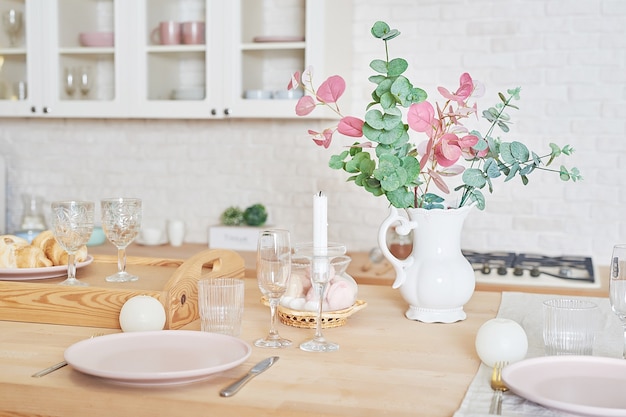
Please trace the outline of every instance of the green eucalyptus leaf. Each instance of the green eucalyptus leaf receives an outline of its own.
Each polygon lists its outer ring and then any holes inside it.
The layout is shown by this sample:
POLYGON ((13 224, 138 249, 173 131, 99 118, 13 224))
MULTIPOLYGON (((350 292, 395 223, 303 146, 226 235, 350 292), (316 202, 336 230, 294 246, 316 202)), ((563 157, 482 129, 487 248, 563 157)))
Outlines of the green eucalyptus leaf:
POLYGON ((526 186, 528 184, 529 180, 527 176, 521 175, 520 176, 521 180, 524 186, 526 186))
POLYGON ((377 72, 381 74, 387 74, 387 62, 383 60, 377 59, 375 59, 370 62, 370 68, 377 72))
POLYGON ((500 129, 504 132, 506 133, 510 130, 508 126, 505 122, 501 121, 497 121, 497 124, 500 129))
POLYGON ((485 198, 483 194, 480 190, 474 189, 469 193, 469 197, 471 201, 476 203, 476 207, 480 210, 484 210, 485 206, 486 206, 485 202, 485 198))
POLYGON ((393 79, 387 78, 381 82, 376 88, 375 91, 376 95, 380 98, 381 97, 385 94, 390 92, 393 83, 393 79))
POLYGON ((520 169, 519 174, 523 176, 526 176, 533 172, 535 168, 535 165, 533 164, 529 164, 520 169))
MULTIPOLYGON (((508 164, 512 164, 516 162, 516 160, 512 154, 510 147, 510 143, 506 142, 504 142, 500 144, 500 156, 504 162, 508 164)), ((504 172, 504 171, 501 167, 501 171, 504 172)))
POLYGON ((382 36, 381 40, 387 41, 392 39, 400 35, 400 33, 397 29, 393 29, 389 31, 389 32, 382 36))
POLYGON ((408 66, 408 65, 407 61, 401 58, 396 58, 391 60, 388 64, 388 76, 391 77, 399 76, 400 75, 407 70, 408 66))
POLYGON ((530 154, 528 148, 522 142, 515 141, 510 144, 510 150, 511 154, 516 161, 521 162, 525 162, 529 160, 530 154))
POLYGON ((377 38, 381 38, 391 30, 388 24, 382 21, 376 21, 371 29, 371 31, 372 35, 377 38))
POLYGON ((347 155, 343 157, 343 153, 339 155, 332 155, 329 162, 329 167, 333 169, 343 169, 344 167, 344 160, 347 155))
POLYGON ((391 107, 385 108, 385 113, 391 115, 395 116, 402 117, 402 112, 399 108, 394 105, 395 106, 391 107))
POLYGON ((375 142, 379 142, 379 138, 382 133, 382 130, 373 128, 366 122, 365 122, 362 128, 363 133, 365 137, 371 141, 375 142))
POLYGON ((485 162, 483 168, 484 173, 490 178, 496 178, 500 176, 501 174, 500 168, 493 158, 489 158, 485 160, 485 162))
POLYGON ((383 113, 377 109, 373 109, 368 111, 365 115, 365 122, 374 129, 381 130, 386 126, 383 120, 383 113))
POLYGON ((386 195, 389 202, 394 206, 400 208, 406 208, 413 207, 414 201, 414 197, 413 193, 404 188, 400 188, 391 192, 387 192, 386 195))
POLYGON ((387 78, 383 75, 373 75, 375 76, 371 76, 367 79, 371 82, 375 84, 381 84, 379 83, 386 79, 387 78))
POLYGON ((510 170, 505 179, 504 182, 506 182, 510 180, 515 177, 515 176, 518 172, 520 170, 520 166, 519 163, 515 162, 510 168, 510 170))
POLYGON ((463 172, 462 177, 463 182, 468 185, 472 187, 481 188, 485 186, 486 182, 485 176, 481 170, 476 168, 468 168, 463 172))
POLYGON ((396 107, 396 100, 394 96, 389 92, 386 92, 381 95, 380 100, 380 104, 383 109, 384 109, 386 113, 388 109, 391 109, 396 107))
POLYGON ((368 177, 372 175, 376 167, 376 162, 370 159, 368 154, 368 158, 363 158, 360 163, 359 168, 362 173, 367 175, 368 177))
POLYGON ((392 144, 398 146, 409 140, 404 123, 397 123, 394 127, 388 130, 382 130, 378 138, 378 141, 383 144, 392 144))

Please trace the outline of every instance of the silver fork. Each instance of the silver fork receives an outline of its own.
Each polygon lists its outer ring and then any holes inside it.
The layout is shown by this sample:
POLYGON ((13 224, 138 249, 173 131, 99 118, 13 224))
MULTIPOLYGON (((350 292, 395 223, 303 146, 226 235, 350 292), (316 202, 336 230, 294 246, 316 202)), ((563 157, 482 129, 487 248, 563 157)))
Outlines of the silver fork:
MULTIPOLYGON (((31 375, 31 377, 38 378, 49 374, 69 364, 65 361, 65 360, 58 363, 39 371, 31 375)), ((99 334, 95 334, 90 337, 90 339, 96 337, 101 336, 104 334, 100 333, 99 334)))
POLYGON ((509 362, 496 362, 494 365, 491 377, 490 383, 491 387, 494 391, 493 395, 490 409, 488 414, 495 415, 502 415, 502 400, 503 392, 507 391, 508 389, 502 380, 502 370, 509 362))

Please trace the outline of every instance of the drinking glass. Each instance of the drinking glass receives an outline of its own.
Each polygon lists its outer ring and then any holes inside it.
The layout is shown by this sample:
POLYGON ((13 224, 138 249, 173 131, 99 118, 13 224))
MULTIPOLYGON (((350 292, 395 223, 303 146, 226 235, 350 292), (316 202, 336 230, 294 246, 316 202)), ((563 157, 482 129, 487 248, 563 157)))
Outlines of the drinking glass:
POLYGON ((111 198, 101 200, 102 227, 109 241, 115 245, 118 250, 118 272, 105 278, 107 282, 126 282, 138 280, 138 276, 126 272, 126 247, 135 239, 139 232, 141 227, 142 211, 142 203, 141 199, 135 198, 111 198))
POLYGON ((331 352, 339 349, 339 344, 326 340, 322 333, 322 316, 324 295, 331 276, 330 271, 331 265, 334 259, 345 254, 346 250, 345 246, 340 244, 330 243, 326 248, 315 248, 313 244, 308 244, 296 245, 294 252, 296 255, 305 257, 311 260, 311 280, 313 287, 317 292, 318 307, 317 312, 315 333, 313 338, 300 344, 300 350, 311 352, 331 352))
POLYGON ((281 337, 276 329, 277 309, 280 299, 286 290, 291 270, 291 248, 289 231, 279 229, 260 231, 257 249, 257 275, 258 285, 262 293, 269 301, 271 318, 269 334, 265 337, 255 341, 255 346, 269 348, 282 348, 292 345, 291 341, 281 337))
POLYGON ((94 203, 83 201, 60 201, 51 203, 52 215, 52 228, 53 234, 56 240, 68 254, 68 278, 59 284, 64 285, 86 286, 87 284, 76 279, 76 261, 75 254, 77 250, 87 243, 92 233, 94 220, 94 203))
POLYGON ((65 90, 68 96, 71 97, 73 96, 76 90, 77 86, 77 81, 73 69, 66 67, 64 70, 64 84, 65 90))
POLYGON ((92 80, 91 67, 78 67, 78 74, 79 76, 78 81, 79 89, 83 97, 86 97, 89 92, 91 88, 92 80))
POLYGON ((22 14, 19 10, 11 9, 4 12, 3 17, 3 26, 5 31, 9 36, 10 46, 16 46, 18 36, 22 29, 22 14))
POLYGON ((610 279, 609 283, 610 297, 609 297, 612 310, 620 320, 624 328, 624 337, 623 358, 626 359, 626 244, 618 244, 613 247, 612 256, 610 266, 610 279))

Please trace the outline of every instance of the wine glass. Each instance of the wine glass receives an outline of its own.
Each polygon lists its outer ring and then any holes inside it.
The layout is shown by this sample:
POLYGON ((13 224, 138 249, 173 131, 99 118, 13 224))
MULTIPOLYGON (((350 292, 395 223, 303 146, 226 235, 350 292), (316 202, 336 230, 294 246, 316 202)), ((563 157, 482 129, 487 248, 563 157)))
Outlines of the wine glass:
POLYGON ((52 228, 53 234, 56 240, 68 254, 68 278, 59 284, 64 285, 86 286, 87 284, 76 279, 76 260, 75 255, 76 251, 88 242, 92 233, 94 220, 94 203, 83 201, 60 201, 51 203, 52 215, 52 228))
POLYGON ((626 244, 619 244, 614 246, 612 253, 610 268, 610 279, 609 283, 610 295, 610 302, 612 310, 618 317, 624 327, 624 339, 623 358, 626 359, 626 244))
POLYGON ((317 248, 312 244, 295 245, 295 254, 310 259, 311 269, 311 282, 317 293, 318 306, 315 333, 313 338, 300 344, 300 350, 311 352, 331 352, 339 349, 339 344, 326 340, 322 333, 322 316, 324 295, 331 276, 330 269, 334 259, 345 254, 346 250, 344 245, 329 242, 327 248, 317 248))
POLYGON ((64 80, 65 90, 68 96, 71 97, 73 96, 76 90, 77 86, 77 82, 76 77, 74 73, 74 69, 66 67, 64 70, 64 80))
POLYGON ((276 329, 277 308, 280 299, 286 290, 291 271, 291 251, 289 231, 279 229, 260 231, 257 249, 257 275, 258 285, 263 295, 269 299, 271 317, 269 334, 264 338, 256 340, 254 344, 258 347, 275 348, 282 348, 292 345, 291 341, 281 337, 276 329))
POLYGON ((107 282, 126 282, 138 280, 138 276, 126 272, 126 247, 133 241, 140 231, 142 215, 142 203, 141 199, 135 198, 111 198, 101 200, 102 227, 108 240, 116 246, 118 250, 118 272, 105 278, 107 282))
POLYGON ((86 66, 87 67, 81 67, 78 69, 79 75, 78 83, 80 91, 83 97, 86 97, 89 92, 91 88, 92 81, 91 68, 86 66))
POLYGON ((2 15, 4 30, 9 36, 10 46, 16 46, 18 36, 22 29, 22 14, 19 10, 11 9, 4 12, 3 17, 2 15))

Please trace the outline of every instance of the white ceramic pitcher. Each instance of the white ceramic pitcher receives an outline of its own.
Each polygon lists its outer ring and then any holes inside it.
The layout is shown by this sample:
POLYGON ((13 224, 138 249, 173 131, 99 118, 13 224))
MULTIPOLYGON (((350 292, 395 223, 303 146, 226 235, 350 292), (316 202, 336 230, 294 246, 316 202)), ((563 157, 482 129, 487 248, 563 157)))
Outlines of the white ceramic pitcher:
POLYGON ((393 266, 397 275, 392 288, 399 288, 403 297, 410 305, 405 314, 407 318, 424 322, 435 322, 450 323, 466 319, 463 307, 472 296, 475 286, 475 278, 472 266, 462 254, 460 244, 463 223, 473 206, 466 206, 459 209, 450 209, 446 210, 406 209, 409 217, 401 216, 397 208, 391 207, 389 215, 383 222, 379 230, 378 243, 385 257, 393 266), (403 260, 394 257, 388 248, 387 241, 387 231, 389 227, 399 223, 395 231, 400 234, 406 234, 413 230, 413 247, 411 255, 403 260))

